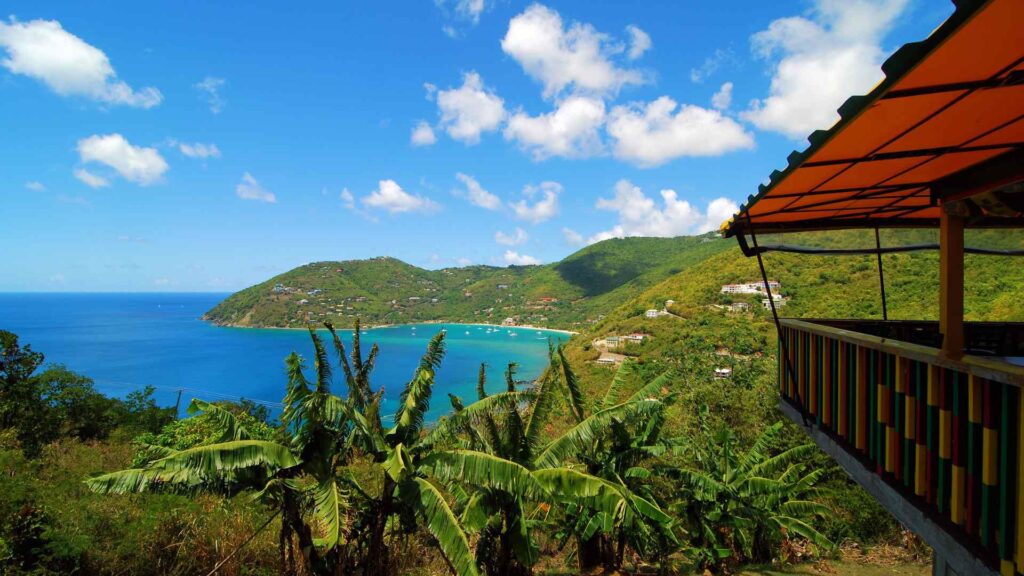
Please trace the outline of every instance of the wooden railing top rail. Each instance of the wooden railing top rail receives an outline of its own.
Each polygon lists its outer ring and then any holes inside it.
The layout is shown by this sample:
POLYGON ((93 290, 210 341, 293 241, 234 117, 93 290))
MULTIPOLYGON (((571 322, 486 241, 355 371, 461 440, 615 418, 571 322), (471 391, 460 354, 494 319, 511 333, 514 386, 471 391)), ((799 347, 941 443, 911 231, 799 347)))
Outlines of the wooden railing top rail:
POLYGON ((882 351, 934 365, 948 368, 990 380, 1009 384, 1024 388, 1024 367, 1011 364, 994 358, 966 355, 959 359, 953 359, 942 356, 939 349, 912 343, 876 336, 829 326, 811 321, 788 318, 779 318, 780 323, 784 326, 882 351))

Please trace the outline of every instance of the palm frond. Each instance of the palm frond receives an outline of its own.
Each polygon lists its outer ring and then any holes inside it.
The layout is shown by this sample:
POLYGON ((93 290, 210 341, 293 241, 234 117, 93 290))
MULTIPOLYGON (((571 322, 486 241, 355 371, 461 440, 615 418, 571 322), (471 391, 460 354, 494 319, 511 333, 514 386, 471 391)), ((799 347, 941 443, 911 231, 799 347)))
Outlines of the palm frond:
POLYGON ((648 414, 652 411, 660 409, 661 403, 656 400, 642 400, 635 402, 628 402, 604 409, 592 415, 570 429, 561 436, 550 443, 536 459, 534 464, 538 468, 544 468, 558 466, 566 459, 574 455, 582 454, 595 445, 597 439, 603 435, 609 428, 613 419, 627 419, 639 415, 648 414))
POLYGON ((314 505, 314 513, 324 528, 323 536, 317 540, 316 544, 329 548, 333 547, 341 543, 342 539, 343 510, 345 506, 345 496, 334 479, 330 478, 320 482, 315 489, 313 497, 314 505))
POLYGON ((519 496, 532 497, 539 495, 544 491, 542 487, 526 468, 512 461, 481 452, 468 450, 451 450, 431 453, 421 460, 421 467, 429 470, 431 474, 444 481, 458 481, 489 489, 499 490, 519 496))
POLYGON ((317 378, 316 385, 316 391, 321 392, 329 392, 330 388, 332 372, 328 355, 321 339, 313 326, 309 326, 308 328, 314 348, 314 370, 317 378))
POLYGON ((400 492, 406 501, 414 504, 425 521, 425 527, 435 538, 444 557, 457 576, 477 576, 478 572, 476 566, 475 558, 467 538, 454 514, 439 490, 425 479, 415 477, 400 486, 400 492))
POLYGON ((197 399, 193 399, 190 403, 187 410, 189 415, 194 415, 200 412, 203 412, 213 417, 217 427, 221 431, 217 441, 220 442, 231 440, 240 440, 249 439, 250 435, 243 425, 238 422, 234 414, 227 410, 214 404, 197 399))
POLYGON ((332 323, 330 321, 323 323, 331 335, 335 351, 339 358, 339 364, 341 365, 346 382, 349 389, 349 397, 356 401, 357 405, 361 406, 365 404, 366 400, 357 383, 347 357, 345 346, 336 331, 332 323))
POLYGON ((148 468, 169 471, 190 471, 198 474, 211 475, 257 466, 265 466, 275 469, 285 469, 298 465, 299 461, 286 446, 273 442, 254 440, 239 440, 195 447, 177 452, 170 456, 152 462, 148 468))
POLYGON ((398 409, 395 415, 395 426, 389 434, 395 435, 402 440, 408 440, 417 437, 423 425, 424 415, 428 409, 434 381, 435 372, 444 354, 444 332, 440 332, 432 338, 412 380, 407 384, 401 395, 398 409))
POLYGON ((658 398, 665 402, 665 395, 661 389, 668 387, 667 386, 673 376, 673 372, 670 370, 664 372, 641 387, 629 397, 627 401, 636 401, 651 398, 658 398))
POLYGON ((143 492, 152 487, 166 485, 198 486, 205 482, 206 478, 186 470, 169 470, 145 468, 135 468, 113 472, 90 478, 84 481, 91 491, 102 494, 122 494, 143 492))
POLYGON ((477 392, 478 400, 482 400, 488 397, 485 389, 486 381, 486 364, 481 362, 478 374, 477 387, 477 392))
POLYGON ((622 388, 626 385, 629 376, 634 370, 635 366, 633 361, 625 361, 620 364, 604 397, 602 404, 602 409, 610 408, 620 403, 619 397, 620 397, 622 388))
POLYGON ((557 353, 564 377, 564 381, 569 393, 569 402, 571 410, 578 423, 586 418, 586 414, 584 398, 578 378, 567 359, 564 352, 564 344, 559 344, 557 348, 557 353))

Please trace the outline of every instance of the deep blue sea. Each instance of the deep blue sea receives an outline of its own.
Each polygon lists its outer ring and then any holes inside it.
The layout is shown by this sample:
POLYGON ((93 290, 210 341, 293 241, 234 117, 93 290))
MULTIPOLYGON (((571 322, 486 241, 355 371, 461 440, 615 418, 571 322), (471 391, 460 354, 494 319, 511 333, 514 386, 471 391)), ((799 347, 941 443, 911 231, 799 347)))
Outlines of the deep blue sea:
MULTIPOLYGON (((181 412, 193 396, 209 400, 246 398, 265 403, 276 413, 285 390, 284 358, 294 350, 311 361, 312 347, 308 333, 300 330, 234 328, 216 327, 198 319, 228 294, 163 293, 89 294, 49 293, 0 293, 0 328, 18 334, 20 341, 45 354, 47 362, 60 363, 93 379, 99 392, 118 397, 148 385, 156 387, 156 398, 162 405, 173 405, 182 390, 181 412)), ((488 363, 489 390, 502 390, 504 368, 510 360, 519 363, 519 379, 537 377, 546 364, 548 339, 566 339, 563 333, 521 328, 494 328, 454 324, 422 324, 368 329, 362 338, 365 354, 374 342, 381 348, 372 380, 374 387, 385 386, 385 414, 393 412, 404 384, 409 380, 431 336, 446 328, 447 353, 439 371, 428 418, 433 421, 450 410, 447 392, 458 394, 468 403, 474 399, 479 363, 488 363)), ((344 397, 347 389, 339 379, 334 391, 344 397)), ((347 348, 351 341, 351 330, 340 332, 347 348)))

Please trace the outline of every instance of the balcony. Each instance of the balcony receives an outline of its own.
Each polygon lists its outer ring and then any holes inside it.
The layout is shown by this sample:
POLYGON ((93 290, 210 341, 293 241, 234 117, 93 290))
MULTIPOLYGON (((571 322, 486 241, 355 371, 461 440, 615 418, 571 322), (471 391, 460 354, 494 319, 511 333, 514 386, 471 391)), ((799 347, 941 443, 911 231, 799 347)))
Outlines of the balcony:
POLYGON ((1024 402, 1024 365, 1024 323, 966 323, 964 327, 965 355, 954 360, 935 346, 941 343, 936 322, 780 319, 779 385, 783 411, 809 433, 852 476, 900 520, 924 538, 953 565, 972 574, 993 573, 1014 574, 1024 562, 1024 501, 1019 492, 1024 473, 1024 427, 1020 426, 1024 402))

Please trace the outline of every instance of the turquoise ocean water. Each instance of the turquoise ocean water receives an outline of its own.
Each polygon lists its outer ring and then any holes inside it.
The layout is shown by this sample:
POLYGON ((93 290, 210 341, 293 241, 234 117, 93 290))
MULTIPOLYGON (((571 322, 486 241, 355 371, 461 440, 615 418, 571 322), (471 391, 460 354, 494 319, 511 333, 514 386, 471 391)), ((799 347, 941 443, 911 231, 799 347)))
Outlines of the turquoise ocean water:
MULTIPOLYGON (((209 400, 247 398, 264 402, 274 410, 285 393, 284 357, 294 350, 310 360, 313 351, 306 331, 215 327, 198 319, 228 294, 162 293, 132 294, 0 293, 0 328, 18 334, 21 342, 46 355, 47 361, 61 363, 94 379, 98 391, 116 397, 148 385, 154 386, 159 403, 172 406, 182 390, 182 412, 192 396, 209 400)), ((489 391, 503 389, 503 370, 510 360, 520 364, 519 379, 535 378, 545 367, 548 341, 567 338, 563 333, 521 328, 497 328, 489 333, 487 327, 453 324, 425 324, 368 329, 363 337, 364 352, 375 342, 381 349, 372 381, 375 387, 385 386, 385 413, 393 412, 403 385, 409 380, 431 336, 446 328, 447 353, 439 371, 428 418, 432 421, 449 411, 448 392, 460 395, 467 403, 475 398, 476 375, 481 361, 489 365, 489 391)), ((340 395, 347 393, 344 384, 339 381, 335 391, 340 395)), ((351 331, 341 332, 347 347, 351 341, 351 331)))

